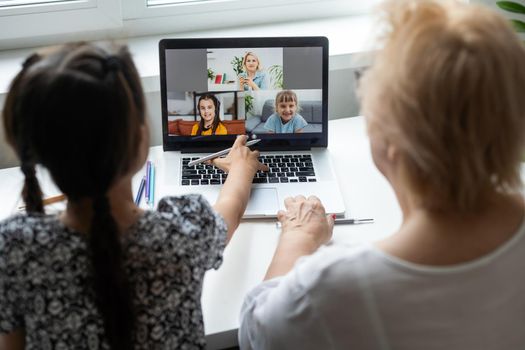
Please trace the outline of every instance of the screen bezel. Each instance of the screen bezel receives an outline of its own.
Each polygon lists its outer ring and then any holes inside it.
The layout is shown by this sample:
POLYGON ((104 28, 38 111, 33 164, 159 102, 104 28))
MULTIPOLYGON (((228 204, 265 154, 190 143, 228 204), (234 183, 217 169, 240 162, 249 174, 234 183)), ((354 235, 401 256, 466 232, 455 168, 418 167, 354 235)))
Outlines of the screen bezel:
POLYGON ((230 48, 313 47, 322 47, 322 133, 282 134, 268 134, 260 135, 261 141, 257 145, 258 150, 305 150, 314 147, 327 147, 328 133, 328 38, 315 36, 317 37, 268 37, 246 38, 234 38, 162 39, 159 43, 159 51, 162 117, 163 147, 165 151, 180 150, 184 152, 211 152, 230 147, 237 135, 205 136, 169 136, 168 131, 167 92, 165 51, 172 49, 209 49, 230 48), (206 138, 206 143, 199 142, 200 138, 206 138))

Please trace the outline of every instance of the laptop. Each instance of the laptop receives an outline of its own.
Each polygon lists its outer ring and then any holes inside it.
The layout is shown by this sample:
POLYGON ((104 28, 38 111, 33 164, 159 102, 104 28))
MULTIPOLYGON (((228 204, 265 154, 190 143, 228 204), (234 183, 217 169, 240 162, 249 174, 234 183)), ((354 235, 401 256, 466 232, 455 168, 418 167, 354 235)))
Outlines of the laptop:
POLYGON ((257 172, 253 180, 251 196, 243 218, 275 218, 279 209, 284 209, 285 197, 301 195, 319 197, 328 213, 344 216, 345 206, 332 165, 328 148, 328 40, 324 37, 262 37, 256 38, 228 38, 162 39, 159 44, 163 142, 163 148, 166 153, 164 169, 164 185, 176 194, 201 193, 210 203, 214 203, 228 174, 210 165, 189 165, 190 161, 231 146, 238 134, 246 134, 251 139, 261 139, 253 148, 261 152, 260 161, 269 165, 270 172, 257 172))

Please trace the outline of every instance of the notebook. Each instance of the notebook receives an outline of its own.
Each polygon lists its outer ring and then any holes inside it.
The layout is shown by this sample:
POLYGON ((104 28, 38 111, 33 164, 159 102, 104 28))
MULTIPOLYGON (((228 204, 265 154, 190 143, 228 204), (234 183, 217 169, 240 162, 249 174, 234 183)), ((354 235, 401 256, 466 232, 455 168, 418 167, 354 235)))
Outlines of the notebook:
POLYGON ((251 139, 262 140, 253 147, 261 152, 260 161, 271 167, 269 172, 258 172, 253 179, 251 196, 244 218, 276 217, 278 209, 284 209, 284 198, 303 194, 306 198, 313 194, 321 199, 328 213, 344 216, 345 208, 336 176, 333 169, 328 148, 328 40, 324 37, 273 37, 269 38, 228 38, 162 39, 159 44, 163 145, 167 163, 164 185, 176 194, 199 193, 214 203, 228 174, 210 165, 187 165, 191 160, 231 146, 238 134, 246 134, 251 139))

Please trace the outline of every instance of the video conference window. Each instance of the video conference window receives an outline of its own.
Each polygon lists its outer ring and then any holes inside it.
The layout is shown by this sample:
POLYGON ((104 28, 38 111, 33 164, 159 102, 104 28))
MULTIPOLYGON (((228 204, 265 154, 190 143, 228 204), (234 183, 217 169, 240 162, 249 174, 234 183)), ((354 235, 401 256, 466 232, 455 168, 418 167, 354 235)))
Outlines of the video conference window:
POLYGON ((300 48, 245 48, 223 49, 174 49, 166 51, 166 67, 168 130, 170 136, 193 136, 216 135, 310 133, 322 132, 322 47, 300 48))

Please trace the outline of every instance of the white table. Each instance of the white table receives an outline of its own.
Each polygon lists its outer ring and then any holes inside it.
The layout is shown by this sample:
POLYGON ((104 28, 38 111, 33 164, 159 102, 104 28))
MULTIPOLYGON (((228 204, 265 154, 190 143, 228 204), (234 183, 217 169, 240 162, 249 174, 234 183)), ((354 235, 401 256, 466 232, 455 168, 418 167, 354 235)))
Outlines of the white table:
MULTIPOLYGON (((356 117, 329 121, 329 147, 346 207, 347 217, 358 218, 374 218, 376 223, 361 225, 343 225, 335 227, 333 241, 338 244, 355 244, 377 240, 394 232, 401 222, 401 213, 392 190, 387 182, 373 165, 363 118, 356 117)), ((239 325, 239 313, 245 294, 261 281, 272 258, 277 242, 279 234, 274 221, 251 220, 242 222, 224 253, 224 261, 219 270, 209 271, 205 276, 202 299, 205 330, 209 349, 226 348, 237 344, 237 329, 239 325)), ((22 174, 18 168, 0 169, 0 220, 14 212, 20 203, 20 192, 23 182, 22 174)), ((156 200, 171 193, 165 184, 163 168, 173 155, 162 151, 162 147, 151 147, 149 158, 154 160, 157 167, 156 176, 156 200)), ((52 195, 58 193, 46 173, 38 173, 45 195, 52 195)), ((135 191, 138 186, 142 172, 134 178, 135 191)))

